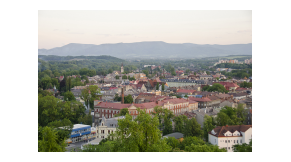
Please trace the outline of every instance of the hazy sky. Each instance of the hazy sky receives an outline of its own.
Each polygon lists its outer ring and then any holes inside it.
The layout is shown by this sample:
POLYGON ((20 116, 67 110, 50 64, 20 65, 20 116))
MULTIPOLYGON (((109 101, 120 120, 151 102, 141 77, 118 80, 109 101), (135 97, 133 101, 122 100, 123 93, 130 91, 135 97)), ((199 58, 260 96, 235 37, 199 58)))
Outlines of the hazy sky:
POLYGON ((121 42, 126 43, 146 41, 163 41, 169 43, 183 43, 206 44, 243 44, 252 43, 252 10, 244 10, 240 11, 236 10, 194 11, 59 11, 45 11, 43 10, 38 12, 38 48, 50 49, 55 47, 59 47, 71 43, 94 44, 119 43, 121 42))

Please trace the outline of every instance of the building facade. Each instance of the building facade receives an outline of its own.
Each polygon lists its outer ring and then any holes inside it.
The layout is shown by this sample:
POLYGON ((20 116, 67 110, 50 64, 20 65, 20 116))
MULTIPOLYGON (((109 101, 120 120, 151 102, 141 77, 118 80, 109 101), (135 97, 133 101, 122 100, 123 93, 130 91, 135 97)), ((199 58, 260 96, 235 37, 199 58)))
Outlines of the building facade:
POLYGON ((224 148, 229 152, 233 152, 233 148, 232 147, 233 145, 246 143, 249 144, 249 143, 252 138, 252 125, 241 125, 229 126, 225 125, 227 126, 220 126, 213 129, 212 131, 208 132, 209 141, 212 145, 216 145, 220 147, 218 148, 224 148))

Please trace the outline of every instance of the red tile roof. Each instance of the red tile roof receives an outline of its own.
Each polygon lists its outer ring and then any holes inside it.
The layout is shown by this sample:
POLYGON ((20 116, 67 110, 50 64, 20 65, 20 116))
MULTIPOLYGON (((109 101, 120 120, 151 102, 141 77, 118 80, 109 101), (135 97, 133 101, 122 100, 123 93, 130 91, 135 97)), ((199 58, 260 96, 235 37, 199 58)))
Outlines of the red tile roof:
POLYGON ((176 93, 193 93, 197 90, 192 90, 184 89, 180 89, 176 91, 178 92, 176 93))
POLYGON ((207 97, 197 98, 193 97, 189 97, 189 100, 191 100, 199 102, 207 102, 212 101, 207 97))
POLYGON ((226 87, 239 87, 237 84, 229 82, 219 82, 219 84, 221 84, 225 86, 226 87))

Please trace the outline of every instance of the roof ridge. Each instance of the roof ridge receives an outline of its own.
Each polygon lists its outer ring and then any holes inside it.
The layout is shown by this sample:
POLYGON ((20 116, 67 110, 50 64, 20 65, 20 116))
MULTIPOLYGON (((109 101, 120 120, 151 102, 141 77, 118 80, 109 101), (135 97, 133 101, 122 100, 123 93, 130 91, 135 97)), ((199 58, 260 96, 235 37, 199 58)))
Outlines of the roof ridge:
POLYGON ((216 135, 219 135, 224 127, 225 126, 222 126, 218 134, 216 135))

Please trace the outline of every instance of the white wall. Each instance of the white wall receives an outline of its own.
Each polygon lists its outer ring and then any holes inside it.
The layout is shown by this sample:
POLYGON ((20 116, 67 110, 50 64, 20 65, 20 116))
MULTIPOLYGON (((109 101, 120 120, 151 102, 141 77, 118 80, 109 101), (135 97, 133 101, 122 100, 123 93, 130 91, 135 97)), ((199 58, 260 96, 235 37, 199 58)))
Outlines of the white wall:
POLYGON ((209 138, 209 143, 211 143, 213 145, 217 145, 220 147, 218 148, 223 148, 227 147, 227 151, 229 152, 233 152, 232 147, 232 146, 237 144, 237 140, 241 145, 240 140, 243 140, 243 137, 233 137, 229 136, 228 138, 228 136, 224 137, 219 137, 219 138, 210 134, 208 134, 209 138), (227 140, 227 143, 225 143, 225 140, 227 140), (216 139, 216 144, 215 142, 216 139), (235 139, 235 144, 234 142, 235 139))

